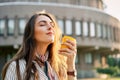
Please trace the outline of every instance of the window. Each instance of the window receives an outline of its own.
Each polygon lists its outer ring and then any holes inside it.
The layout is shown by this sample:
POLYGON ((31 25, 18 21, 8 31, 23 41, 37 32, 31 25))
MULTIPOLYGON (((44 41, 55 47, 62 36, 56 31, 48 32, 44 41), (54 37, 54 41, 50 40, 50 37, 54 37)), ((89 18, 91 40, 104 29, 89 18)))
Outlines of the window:
POLYGON ((15 26, 14 24, 15 24, 13 19, 9 19, 8 22, 8 35, 13 35, 14 34, 14 30, 15 26))
POLYGON ((19 34, 23 34, 24 32, 26 21, 25 19, 19 19, 19 34))
POLYGON ((96 54, 96 56, 95 56, 99 63, 101 62, 101 58, 100 54, 96 54))
POLYGON ((113 34, 114 40, 116 43, 116 27, 113 27, 113 34))
POLYGON ((85 63, 90 64, 92 63, 92 54, 90 53, 86 53, 85 56, 85 63))
POLYGON ((103 38, 105 39, 107 36, 107 30, 105 25, 102 26, 103 30, 103 38))
POLYGON ((97 36, 98 38, 102 37, 102 28, 101 24, 97 24, 96 29, 97 27, 96 31, 97 29, 96 33, 97 31, 97 36))
POLYGON ((58 24, 60 28, 62 31, 63 34, 64 32, 64 21, 59 19, 58 22, 58 24))
POLYGON ((84 21, 83 24, 83 36, 88 36, 88 22, 84 21))
POLYGON ((65 29, 67 31, 65 31, 67 35, 71 35, 72 33, 72 21, 70 20, 66 20, 65 29))
MULTIPOLYGON (((120 28, 118 28, 118 35, 120 35, 120 28)), ((118 41, 120 42, 120 37, 118 37, 118 41)))
POLYGON ((5 24, 5 20, 0 19, 0 35, 3 35, 4 34, 5 24))
POLYGON ((107 38, 110 39, 111 39, 111 33, 110 26, 107 26, 107 38))
POLYGON ((110 28, 110 40, 114 41, 113 40, 113 27, 112 26, 108 27, 110 28))
MULTIPOLYGON (((117 26, 116 30, 117 28, 116 32, 116 35, 119 35, 119 28, 117 26)), ((117 42, 119 42, 119 37, 116 36, 117 42)))
POLYGON ((91 22, 90 25, 90 37, 95 37, 95 23, 91 22))
POLYGON ((81 26, 81 22, 80 21, 76 21, 75 24, 75 34, 77 35, 81 35, 82 34, 81 29, 82 29, 81 26))

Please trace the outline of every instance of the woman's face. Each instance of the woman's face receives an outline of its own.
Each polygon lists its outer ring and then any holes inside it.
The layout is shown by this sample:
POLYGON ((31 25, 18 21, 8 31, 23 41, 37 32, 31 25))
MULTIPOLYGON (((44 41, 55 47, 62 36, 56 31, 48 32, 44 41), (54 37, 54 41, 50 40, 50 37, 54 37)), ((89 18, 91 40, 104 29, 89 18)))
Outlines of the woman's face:
POLYGON ((38 16, 35 22, 35 27, 34 31, 35 29, 34 33, 35 41, 36 39, 37 43, 45 43, 49 44, 54 42, 54 33, 55 35, 54 28, 54 24, 50 18, 44 15, 39 15, 41 16, 38 16))

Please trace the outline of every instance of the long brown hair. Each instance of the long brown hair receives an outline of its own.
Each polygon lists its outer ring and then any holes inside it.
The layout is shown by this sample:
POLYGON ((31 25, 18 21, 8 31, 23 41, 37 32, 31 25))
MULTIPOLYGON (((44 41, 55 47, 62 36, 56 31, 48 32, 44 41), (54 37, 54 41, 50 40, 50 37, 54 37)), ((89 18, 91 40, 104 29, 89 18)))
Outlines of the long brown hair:
MULTIPOLYGON (((34 36, 34 29, 36 18, 40 15, 44 15, 48 17, 54 22, 55 26, 54 29, 55 27, 55 36, 54 43, 50 44, 48 48, 48 49, 50 52, 49 60, 51 65, 58 75, 59 79, 62 80, 61 70, 64 74, 65 68, 64 69, 65 65, 65 63, 66 62, 62 61, 59 60, 61 56, 62 58, 62 56, 58 54, 58 50, 60 47, 61 32, 56 21, 54 16, 48 13, 44 12, 39 12, 37 13, 36 13, 31 17, 26 25, 23 37, 23 42, 20 48, 17 53, 11 60, 6 63, 3 69, 2 74, 2 79, 4 80, 6 73, 8 67, 11 62, 13 61, 20 62, 17 60, 22 59, 24 59, 26 62, 26 71, 25 80, 29 80, 30 78, 31 71, 32 67, 32 60, 34 59, 34 55, 36 54, 33 54, 35 49, 34 49, 36 45, 35 43, 34 36), (58 65, 62 65, 63 63, 64 67, 58 65)), ((19 68, 20 67, 16 67, 17 73, 20 73, 19 68)), ((22 77, 18 76, 18 80, 21 80, 21 78, 22 77)))

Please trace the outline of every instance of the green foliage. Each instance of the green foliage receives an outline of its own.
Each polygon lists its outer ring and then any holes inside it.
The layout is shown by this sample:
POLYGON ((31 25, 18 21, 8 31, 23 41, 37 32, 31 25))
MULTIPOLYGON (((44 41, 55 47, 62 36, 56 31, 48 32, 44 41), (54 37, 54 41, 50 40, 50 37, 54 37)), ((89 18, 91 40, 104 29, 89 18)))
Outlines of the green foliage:
POLYGON ((117 62, 115 58, 108 58, 107 60, 107 64, 111 67, 115 67, 117 64, 117 62))
POLYGON ((97 72, 99 73, 106 74, 116 77, 114 76, 120 77, 120 60, 117 59, 112 57, 108 57, 107 60, 107 64, 110 66, 107 68, 97 68, 97 72))
POLYGON ((112 67, 108 67, 110 68, 97 68, 97 72, 100 73, 107 74, 112 76, 118 73, 118 68, 112 67))
POLYGON ((118 66, 120 69, 120 59, 118 62, 118 66))

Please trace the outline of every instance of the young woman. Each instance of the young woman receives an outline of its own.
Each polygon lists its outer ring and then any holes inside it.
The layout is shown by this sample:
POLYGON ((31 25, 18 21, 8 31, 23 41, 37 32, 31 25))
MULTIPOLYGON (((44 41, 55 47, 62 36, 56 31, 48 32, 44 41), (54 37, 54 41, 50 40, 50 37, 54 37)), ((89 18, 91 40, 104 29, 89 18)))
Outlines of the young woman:
POLYGON ((61 39, 61 32, 55 19, 54 16, 49 13, 44 12, 46 11, 42 11, 37 13, 36 13, 31 17, 26 25, 23 37, 23 42, 21 46, 21 47, 17 53, 11 60, 6 63, 3 69, 2 74, 2 79, 5 80, 76 80, 76 74, 75 76, 76 71, 75 67, 76 49, 76 43, 73 42, 69 40, 62 44, 68 46, 68 48, 61 49, 60 47, 61 45, 60 41, 61 39))

